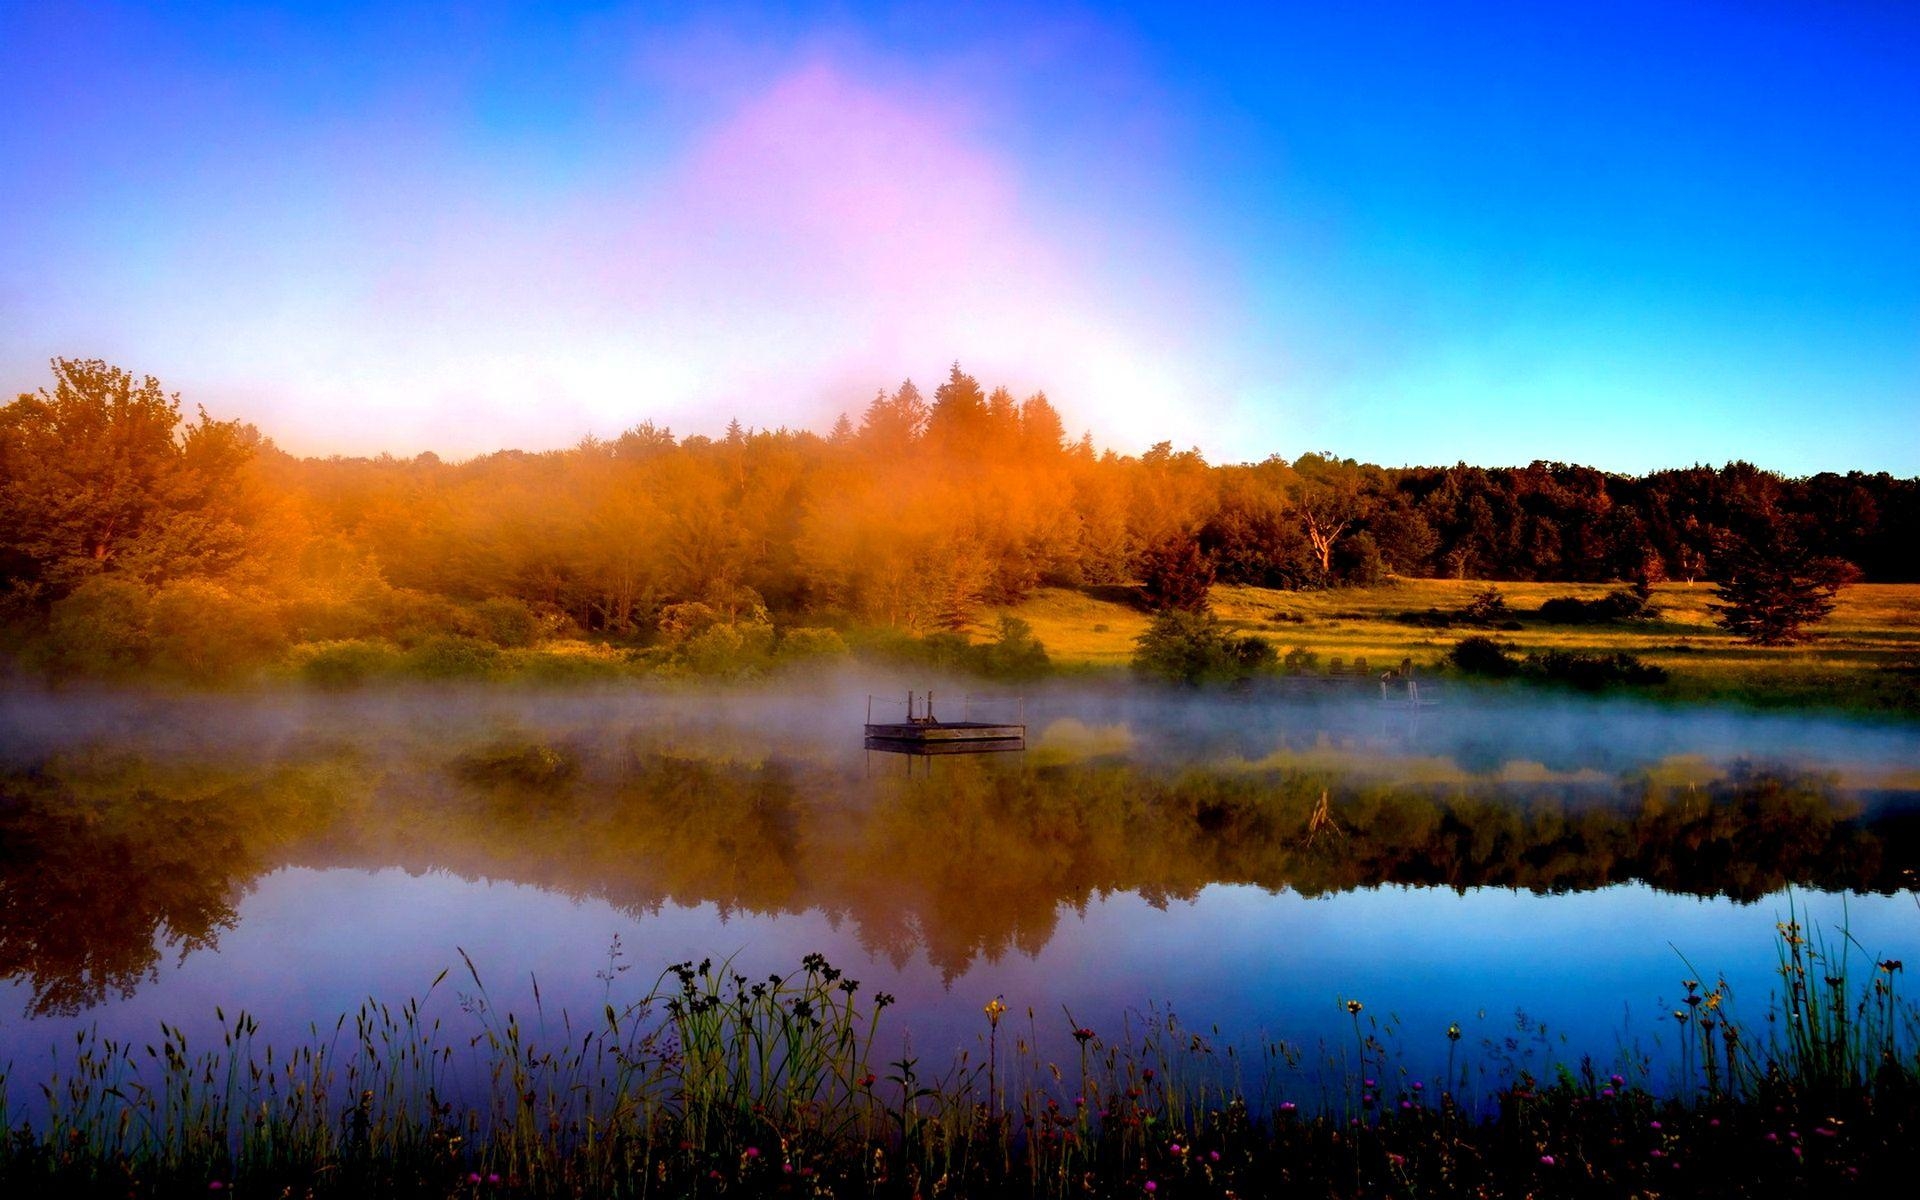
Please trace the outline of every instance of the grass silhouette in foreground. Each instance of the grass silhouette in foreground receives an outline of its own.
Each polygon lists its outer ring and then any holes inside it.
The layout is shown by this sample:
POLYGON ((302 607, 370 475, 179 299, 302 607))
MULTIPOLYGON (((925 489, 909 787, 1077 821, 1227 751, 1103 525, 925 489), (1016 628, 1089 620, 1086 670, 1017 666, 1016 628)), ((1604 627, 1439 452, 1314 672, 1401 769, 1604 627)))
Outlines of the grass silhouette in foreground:
MULTIPOLYGON (((1676 1195, 1889 1194, 1913 1173, 1920 1122, 1920 1010, 1897 994, 1903 963, 1868 959, 1846 934, 1806 930, 1792 917, 1777 930, 1783 988, 1757 1025, 1741 1021, 1725 984, 1685 980, 1675 1087, 1662 1096, 1647 1086, 1653 1063, 1473 1066, 1451 1053, 1444 1077, 1412 1079, 1393 1060, 1391 1030, 1351 999, 1352 1044, 1330 1048, 1313 1095, 1284 1090, 1302 1055, 1282 1042, 1246 1054, 1161 1012, 1106 1035, 1064 1018, 1069 1056, 1048 1060, 1033 1013, 1021 1029, 999 997, 984 1006, 986 1058, 965 1054, 939 1066, 875 1053, 888 994, 870 994, 815 954, 789 975, 750 979, 714 961, 671 965, 642 999, 583 1021, 538 1011, 532 1024, 494 1010, 472 962, 462 1005, 478 1032, 461 1034, 425 1017, 419 999, 396 1010, 374 1001, 296 1046, 265 1044, 252 1017, 226 1018, 220 1046, 198 1049, 167 1025, 158 1044, 134 1046, 82 1034, 46 1079, 21 1081, 44 1102, 33 1120, 0 1111, 11 1131, 0 1146, 0 1189, 9 1195, 531 1196, 830 1195, 1676 1195)), ((616 946, 604 975, 609 989, 625 968, 616 946)))

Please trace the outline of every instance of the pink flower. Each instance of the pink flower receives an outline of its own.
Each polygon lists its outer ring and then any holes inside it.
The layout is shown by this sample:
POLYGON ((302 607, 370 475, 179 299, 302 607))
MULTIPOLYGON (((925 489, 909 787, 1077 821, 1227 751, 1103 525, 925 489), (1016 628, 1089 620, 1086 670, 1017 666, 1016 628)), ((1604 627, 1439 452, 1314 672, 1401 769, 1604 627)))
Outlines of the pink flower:
POLYGON ((1150 1180, 1145 1182, 1144 1189, 1149 1193, 1157 1192, 1157 1182, 1150 1180))
POLYGON ((1553 1155, 1547 1154, 1540 1157, 1540 1164, 1547 1167, 1552 1167, 1556 1165, 1556 1161, 1553 1155))

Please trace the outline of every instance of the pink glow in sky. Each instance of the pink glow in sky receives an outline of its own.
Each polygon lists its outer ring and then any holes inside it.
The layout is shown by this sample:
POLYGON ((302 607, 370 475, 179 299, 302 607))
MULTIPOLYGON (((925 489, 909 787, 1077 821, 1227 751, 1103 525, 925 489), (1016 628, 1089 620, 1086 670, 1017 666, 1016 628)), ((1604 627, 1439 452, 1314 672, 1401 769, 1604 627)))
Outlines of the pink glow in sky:
POLYGON ((651 420, 681 432, 716 432, 734 417, 751 426, 826 427, 910 374, 929 392, 956 358, 987 385, 1047 391, 1075 427, 1092 426, 1101 442, 1135 450, 1163 437, 1199 439, 1211 416, 1195 402, 1193 322, 1210 292, 1160 245, 1140 245, 1095 202, 1060 203, 991 142, 978 107, 941 97, 936 85, 885 83, 885 75, 816 55, 796 57, 757 83, 691 98, 713 112, 664 153, 603 154, 596 169, 534 180, 499 163, 447 154, 427 117, 399 105, 370 133, 320 129, 304 144, 282 147, 236 188, 175 216, 155 285, 166 290, 132 329, 101 330, 118 355, 220 412, 251 420, 296 453, 469 453, 561 446, 651 420))

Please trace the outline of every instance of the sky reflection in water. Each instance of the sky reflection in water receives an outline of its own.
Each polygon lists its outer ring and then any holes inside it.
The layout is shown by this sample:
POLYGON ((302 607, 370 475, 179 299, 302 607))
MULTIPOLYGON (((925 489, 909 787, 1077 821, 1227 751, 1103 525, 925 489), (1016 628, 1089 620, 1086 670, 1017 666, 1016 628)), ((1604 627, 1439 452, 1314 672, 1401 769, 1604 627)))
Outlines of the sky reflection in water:
MULTIPOLYGON (((1690 962, 1709 979, 1725 972, 1750 1019, 1758 1019, 1773 981, 1772 924, 1786 915, 1785 885, 1824 924, 1848 923, 1866 952, 1917 961, 1915 746, 1903 728, 1718 714, 1699 721, 1617 706, 1462 712, 1423 731, 1388 727, 1365 708, 1282 711, 1115 693, 1038 701, 1033 749, 1022 755, 916 765, 866 757, 802 698, 713 706, 654 700, 388 699, 372 714, 345 702, 266 708, 101 706, 53 724, 40 708, 8 711, 6 803, 0 810, 0 1057, 24 1065, 81 1022, 138 1041, 164 1021, 210 1032, 214 1005, 254 1011, 271 1036, 326 1024, 370 995, 392 1002, 420 994, 463 947, 481 969, 494 1005, 529 1011, 536 976, 547 1013, 598 1011, 610 942, 618 934, 629 964, 613 995, 637 995, 668 961, 735 954, 750 975, 791 968, 812 951, 903 1002, 886 1020, 931 1062, 979 1042, 983 1002, 1003 993, 1021 1024, 1030 1005, 1047 1046, 1066 1041, 1066 1015, 1109 1034, 1154 1003, 1241 1046, 1272 1036, 1303 1046, 1309 1067, 1352 1039, 1342 998, 1402 1027, 1390 1044, 1420 1074, 1444 1062, 1446 1024, 1459 1020, 1470 1048, 1514 1034, 1516 1008, 1547 1027, 1552 1054, 1612 1061, 1626 1043, 1655 1052, 1690 962), (1323 798, 1333 826, 1309 833, 1323 798)), ((457 972, 433 997, 453 1022, 469 984, 457 972)))

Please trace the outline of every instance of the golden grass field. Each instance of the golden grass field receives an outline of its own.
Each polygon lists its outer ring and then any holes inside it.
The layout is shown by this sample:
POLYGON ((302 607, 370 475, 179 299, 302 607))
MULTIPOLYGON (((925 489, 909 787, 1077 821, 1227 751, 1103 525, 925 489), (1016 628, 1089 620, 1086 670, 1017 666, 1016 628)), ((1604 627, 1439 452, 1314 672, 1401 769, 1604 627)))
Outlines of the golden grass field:
MULTIPOLYGON (((1653 589, 1659 619, 1620 625, 1546 625, 1532 615, 1544 600, 1561 595, 1595 600, 1623 585, 1405 579, 1370 588, 1293 592, 1234 586, 1213 589, 1213 610, 1228 626, 1269 639, 1282 654, 1297 646, 1317 654, 1320 662, 1363 658, 1377 670, 1409 658, 1423 666, 1437 663, 1456 642, 1475 633, 1489 633, 1520 654, 1553 649, 1630 653, 1673 673, 1666 693, 1681 698, 1737 694, 1785 703, 1860 700, 1876 707, 1903 707, 1914 694, 1920 658, 1920 584, 1855 585, 1841 591, 1834 615, 1813 629, 1819 636, 1808 644, 1785 648, 1747 646, 1713 622, 1711 584, 1667 583, 1653 589), (1523 628, 1516 631, 1429 628, 1393 619, 1402 611, 1458 610, 1489 586, 1500 591, 1523 628)), ((988 613, 978 633, 984 637, 1002 612, 1027 620, 1059 666, 1123 666, 1151 618, 1121 589, 1043 589, 1024 604, 988 613)))

